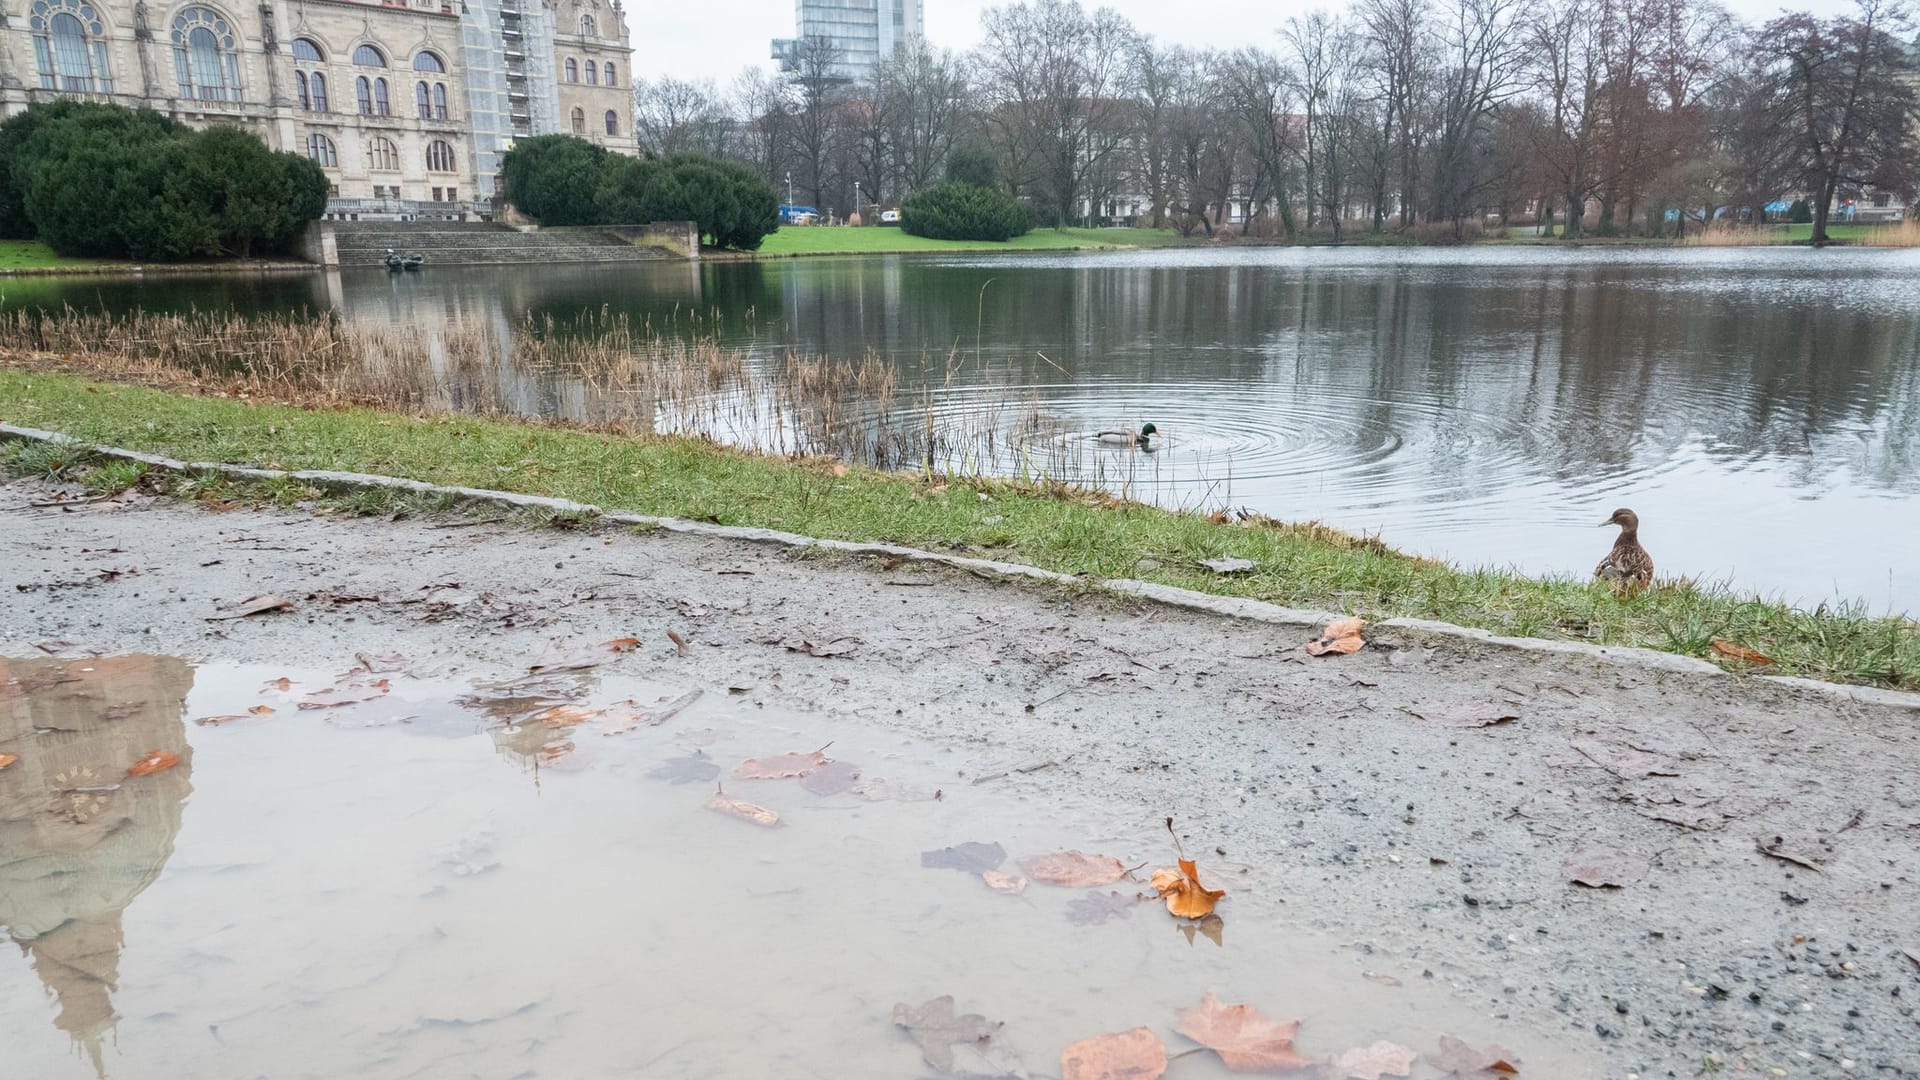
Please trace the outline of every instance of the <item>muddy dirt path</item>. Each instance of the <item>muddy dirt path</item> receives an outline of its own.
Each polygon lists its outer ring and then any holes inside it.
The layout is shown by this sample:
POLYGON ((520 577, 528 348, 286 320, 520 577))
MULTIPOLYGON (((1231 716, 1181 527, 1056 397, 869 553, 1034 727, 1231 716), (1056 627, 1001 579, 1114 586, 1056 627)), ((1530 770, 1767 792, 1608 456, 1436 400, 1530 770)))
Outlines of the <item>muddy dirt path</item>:
MULTIPOLYGON (((1337 1002, 1373 974, 1372 992, 1435 1004, 1439 1015, 1482 1019, 1489 1035, 1551 1051, 1550 1077, 1696 1076, 1707 1062, 1759 1075, 1920 1077, 1920 715, 1736 679, 1711 679, 1382 631, 1357 655, 1316 661, 1299 649, 1308 633, 968 575, 660 533, 529 531, 499 523, 343 521, 296 511, 216 513, 160 503, 111 511, 27 509, 27 486, 0 489, 0 639, 8 656, 153 653, 227 665, 338 667, 360 653, 410 656, 414 673, 445 679, 523 671, 533 656, 631 634, 643 644, 617 661, 620 678, 694 687, 796 718, 789 727, 849 742, 908 739, 944 790, 983 801, 982 821, 1071 819, 1114 854, 1165 863, 1163 818, 1174 815, 1189 850, 1223 869, 1229 942, 1245 964, 1272 965, 1287 932, 1328 944, 1314 972, 1337 1002), (261 592, 293 600, 294 611, 209 622, 220 607, 261 592), (1591 889, 1566 880, 1581 865, 1622 885, 1591 889)), ((983 840, 962 819, 946 823, 953 840, 983 840)), ((1058 1074, 1044 1055, 1030 1075, 1058 1074)))

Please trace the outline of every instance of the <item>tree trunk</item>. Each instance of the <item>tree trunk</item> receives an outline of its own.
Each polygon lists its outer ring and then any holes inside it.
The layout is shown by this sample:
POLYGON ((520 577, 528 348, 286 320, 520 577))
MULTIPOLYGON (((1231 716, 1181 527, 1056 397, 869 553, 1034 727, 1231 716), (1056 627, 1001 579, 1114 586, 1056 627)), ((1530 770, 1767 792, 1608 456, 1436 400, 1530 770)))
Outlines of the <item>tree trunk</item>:
POLYGON ((1828 176, 1821 181, 1816 197, 1816 204, 1813 208, 1813 226, 1811 244, 1820 245, 1828 243, 1827 226, 1831 204, 1836 185, 1832 177, 1828 176))

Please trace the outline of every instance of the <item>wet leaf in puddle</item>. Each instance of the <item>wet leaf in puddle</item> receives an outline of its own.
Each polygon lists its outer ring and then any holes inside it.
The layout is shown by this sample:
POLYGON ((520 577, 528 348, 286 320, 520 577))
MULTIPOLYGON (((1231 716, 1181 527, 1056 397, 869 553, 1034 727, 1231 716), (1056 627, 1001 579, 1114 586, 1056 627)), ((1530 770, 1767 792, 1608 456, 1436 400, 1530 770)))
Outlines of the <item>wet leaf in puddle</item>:
POLYGON ((610 640, 591 647, 554 655, 530 665, 529 672, 540 674, 585 670, 603 664, 618 654, 632 651, 640 645, 639 638, 623 637, 610 640))
POLYGON ((720 766, 706 755, 697 753, 695 755, 671 758, 648 773, 649 778, 680 784, 709 781, 719 777, 720 766))
POLYGON ((1439 1051, 1427 1055, 1427 1062, 1443 1073, 1465 1080, 1486 1080, 1491 1077, 1518 1075, 1518 1058, 1509 1050, 1496 1044, 1489 1044, 1483 1048, 1476 1048, 1454 1037, 1442 1035, 1439 1040, 1439 1051))
POLYGON ((1224 947, 1224 920, 1216 913, 1211 913, 1195 921, 1178 923, 1177 928, 1183 935, 1190 947, 1195 943, 1196 936, 1204 937, 1211 941, 1218 947, 1224 947))
POLYGON ((299 702, 297 707, 301 710, 315 710, 342 707, 376 699, 391 692, 389 680, 383 678, 369 682, 347 682, 312 692, 299 702))
POLYGON ((1332 1061, 1327 1075, 1334 1080, 1382 1080, 1387 1077, 1409 1077, 1417 1054, 1411 1048, 1380 1040, 1369 1046, 1350 1049, 1332 1061))
POLYGON ((716 786, 716 793, 705 803, 709 809, 745 820, 763 827, 773 827, 779 824, 780 818, 776 812, 762 806, 726 795, 722 789, 716 786))
POLYGON ((800 781, 800 786, 812 794, 827 796, 839 794, 850 791, 860 775, 859 767, 849 763, 834 761, 825 764, 804 775, 800 781))
POLYGON ((599 713, 604 723, 602 735, 614 735, 628 732, 641 725, 653 723, 651 716, 632 700, 628 699, 611 705, 599 713))
POLYGON ((1365 624, 1364 620, 1357 618, 1347 618, 1330 622, 1319 637, 1306 645, 1306 651, 1312 656, 1352 654, 1362 648, 1365 643, 1361 635, 1365 624))
POLYGON ((238 619, 272 612, 292 610, 294 605, 290 601, 271 594, 256 594, 237 602, 218 614, 207 617, 207 621, 217 621, 238 619))
POLYGON ((249 708, 248 713, 257 716, 273 715, 276 711, 273 707, 263 704, 259 704, 249 708))
POLYGON ((1069 902, 1067 913, 1068 922, 1078 925, 1097 925, 1113 919, 1124 918, 1145 898, 1139 894, 1128 894, 1117 891, 1089 891, 1086 896, 1069 902))
POLYGON ((270 681, 262 688, 268 690, 276 690, 282 692, 287 692, 291 690, 293 684, 291 679, 287 677, 281 677, 270 681))
POLYGON ((957 870, 972 874, 979 874, 996 869, 1006 860, 1005 851, 999 843, 968 842, 922 853, 921 864, 923 868, 940 868, 957 870))
POLYGON ((1074 888, 1085 888, 1112 883, 1126 875, 1125 867, 1118 859, 1101 855, 1087 855, 1075 850, 1022 859, 1018 865, 1026 876, 1042 884, 1074 888))
POLYGON ((920 1047, 925 1064, 944 1073, 954 1069, 953 1045, 986 1043, 1003 1025, 999 1022, 989 1022, 980 1014, 954 1015, 955 1003, 952 996, 943 994, 914 1009, 903 1002, 895 1004, 892 1014, 892 1023, 906 1029, 920 1047))
POLYGON ((127 777, 142 777, 174 767, 181 761, 180 755, 164 750, 153 750, 131 765, 126 772, 127 777))
POLYGON ((1209 889, 1202 885, 1197 875, 1197 867, 1194 861, 1182 858, 1178 860, 1178 869, 1163 868, 1153 871, 1150 884, 1165 899, 1168 912, 1181 918, 1198 919, 1213 912, 1216 902, 1225 895, 1225 890, 1209 889))
POLYGON ((1650 869, 1647 859, 1631 852, 1603 847, 1588 847, 1567 858, 1561 866, 1563 877, 1569 882, 1594 888, 1617 888, 1639 881, 1650 869))
POLYGON ((682 732, 675 736, 676 741, 692 746, 706 746, 711 745, 718 741, 733 737, 731 732, 709 728, 682 732))
POLYGON ((202 726, 216 726, 235 721, 244 720, 249 718, 248 714, 223 714, 196 718, 193 723, 202 726))
POLYGON ((576 725, 594 718, 599 715, 596 711, 573 705, 562 705, 551 706, 534 714, 529 719, 529 723, 537 722, 548 728, 557 728, 576 725))
POLYGON ((1151 1030, 1143 1027, 1124 1032, 1102 1035, 1070 1044, 1061 1054, 1062 1080, 1155 1080, 1165 1073, 1168 1062, 1165 1046, 1151 1030))
POLYGON ((18 755, 9 753, 0 753, 0 770, 3 770, 20 760, 18 755))
POLYGON ((404 669, 405 659, 403 655, 397 653, 387 654, 372 654, 364 652, 355 652, 355 659, 366 673, 380 674, 397 673, 404 669))
POLYGON ((1226 1005, 1209 992, 1199 1004, 1179 1010, 1175 1031, 1216 1052, 1227 1067, 1234 1071, 1254 1071, 1298 1069, 1315 1063, 1294 1051, 1292 1041, 1299 1027, 1299 1021, 1275 1022, 1248 1004, 1226 1005))
POLYGON ((988 886, 996 891, 1009 894, 1020 894, 1024 891, 1028 883, 1027 879, 1016 875, 1009 874, 996 870, 982 871, 981 878, 988 886))
POLYGON ((779 779, 803 777, 827 764, 823 749, 806 754, 789 753, 766 759, 748 759, 736 768, 733 775, 738 779, 779 779))

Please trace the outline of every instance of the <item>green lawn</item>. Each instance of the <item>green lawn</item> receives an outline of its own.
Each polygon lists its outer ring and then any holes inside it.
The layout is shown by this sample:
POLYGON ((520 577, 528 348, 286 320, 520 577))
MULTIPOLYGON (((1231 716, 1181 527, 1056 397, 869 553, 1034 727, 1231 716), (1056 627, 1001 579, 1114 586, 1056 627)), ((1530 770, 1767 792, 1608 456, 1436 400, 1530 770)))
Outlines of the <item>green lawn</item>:
POLYGON ((68 267, 85 267, 97 265, 99 260, 69 258, 56 254, 52 249, 37 241, 15 240, 0 240, 0 271, 12 269, 34 269, 68 267))
POLYGON ((804 226, 782 228, 765 239, 758 254, 773 256, 831 254, 950 252, 1069 249, 1109 249, 1131 247, 1165 246, 1181 242, 1178 234, 1170 230, 1134 229, 1037 229, 1007 242, 936 240, 913 236, 896 227, 859 227, 804 226))
MULTIPOLYGON (((1079 490, 913 476, 756 455, 689 438, 626 436, 508 420, 339 408, 312 409, 172 392, 54 372, 0 366, 0 420, 185 459, 369 472, 440 483, 553 495, 605 507, 851 540, 883 540, 971 553, 1097 577, 1138 577, 1198 590, 1323 610, 1428 617, 1505 633, 1643 646, 1712 659, 1716 639, 1772 656, 1771 671, 1903 687, 1920 687, 1920 624, 1829 606, 1810 613, 1717 587, 1665 581, 1636 596, 1620 596, 1584 578, 1527 578, 1499 570, 1459 568, 1409 556, 1308 523, 1232 522, 1131 504, 1079 490), (1254 570, 1230 577, 1210 573, 1198 561, 1225 556, 1252 559, 1254 570)), ((95 490, 115 490, 139 480, 139 469, 124 463, 94 466, 64 447, 0 445, 0 471, 77 476, 95 490)), ((416 513, 440 508, 378 491, 345 497, 345 508, 364 513, 416 513)), ((297 483, 255 488, 250 497, 298 501, 318 497, 297 483)), ((247 496, 216 481, 198 491, 227 498, 247 496)))

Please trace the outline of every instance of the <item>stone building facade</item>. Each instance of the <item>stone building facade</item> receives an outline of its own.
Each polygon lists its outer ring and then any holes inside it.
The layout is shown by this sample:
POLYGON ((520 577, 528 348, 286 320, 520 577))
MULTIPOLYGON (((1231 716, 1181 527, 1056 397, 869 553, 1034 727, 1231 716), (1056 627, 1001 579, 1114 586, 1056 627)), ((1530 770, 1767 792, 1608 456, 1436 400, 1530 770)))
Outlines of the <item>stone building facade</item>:
POLYGON ((624 153, 638 153, 633 130, 630 47, 619 0, 284 0, 246 4, 230 0, 0 0, 0 117, 55 98, 79 98, 150 108, 195 127, 226 123, 252 130, 272 148, 302 153, 319 163, 332 184, 328 215, 337 218, 458 218, 489 214, 501 157, 516 137, 570 131, 624 153))

